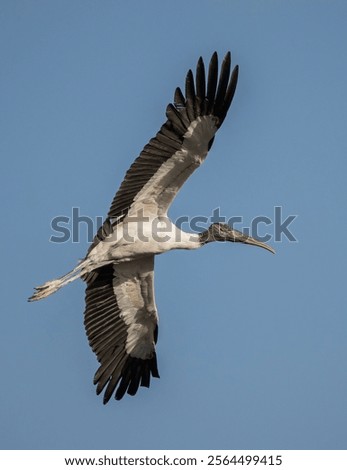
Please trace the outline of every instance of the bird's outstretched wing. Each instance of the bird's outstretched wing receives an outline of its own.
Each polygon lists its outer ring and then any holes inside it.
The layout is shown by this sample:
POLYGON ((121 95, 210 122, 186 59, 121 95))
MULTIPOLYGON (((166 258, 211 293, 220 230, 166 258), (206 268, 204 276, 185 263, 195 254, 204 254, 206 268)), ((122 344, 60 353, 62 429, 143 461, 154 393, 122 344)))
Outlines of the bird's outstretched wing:
POLYGON ((150 376, 159 377, 157 363, 155 347, 158 331, 158 317, 155 303, 153 282, 154 278, 154 256, 148 256, 136 261, 127 262, 115 265, 110 264, 97 270, 98 275, 88 282, 86 294, 85 327, 90 345, 97 356, 100 366, 95 375, 94 382, 97 386, 97 393, 100 394, 105 387, 104 403, 108 402, 116 389, 115 397, 118 401, 127 393, 134 396, 140 386, 150 387, 150 376))
POLYGON ((127 216, 135 216, 143 209, 142 215, 149 214, 153 216, 165 215, 172 201, 180 188, 193 171, 200 165, 205 158, 212 144, 216 132, 223 122, 232 101, 236 87, 238 74, 237 65, 231 73, 231 55, 229 51, 223 60, 218 80, 218 60, 217 53, 213 53, 209 66, 206 80, 204 63, 201 56, 197 64, 195 82, 191 69, 187 75, 185 85, 185 96, 178 87, 174 95, 174 103, 168 105, 166 112, 167 120, 154 138, 151 139, 131 166, 114 198, 106 220, 99 230, 89 250, 112 233, 114 226, 123 220, 127 216))

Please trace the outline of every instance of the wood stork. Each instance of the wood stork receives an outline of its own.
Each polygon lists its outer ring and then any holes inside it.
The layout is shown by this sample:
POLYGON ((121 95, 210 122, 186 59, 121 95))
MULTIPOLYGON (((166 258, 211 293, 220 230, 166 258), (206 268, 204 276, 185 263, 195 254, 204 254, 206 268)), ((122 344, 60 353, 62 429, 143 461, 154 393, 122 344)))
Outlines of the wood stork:
POLYGON ((175 249, 195 249, 213 241, 223 241, 238 242, 261 247, 273 252, 271 247, 234 229, 226 224, 214 223, 203 233, 187 233, 182 231, 169 220, 167 212, 178 191, 190 175, 204 161, 211 146, 216 132, 222 124, 233 99, 238 77, 238 66, 231 71, 231 53, 227 53, 221 66, 218 80, 218 59, 216 51, 210 60, 206 87, 205 69, 202 57, 198 60, 195 79, 191 70, 187 74, 185 84, 185 96, 178 87, 174 95, 174 103, 167 106, 166 113, 167 119, 155 137, 151 139, 131 166, 112 202, 107 218, 97 233, 85 257, 72 271, 61 277, 37 287, 29 301, 41 300, 77 278, 82 278, 87 284, 86 292, 85 327, 90 346, 95 353, 100 364, 94 378, 97 395, 105 389, 103 402, 107 403, 114 393, 118 401, 127 393, 134 396, 140 386, 149 387, 151 377, 159 377, 155 347, 158 333, 158 317, 154 294, 154 256, 175 249), (160 227, 160 232, 154 237, 153 226, 160 227))

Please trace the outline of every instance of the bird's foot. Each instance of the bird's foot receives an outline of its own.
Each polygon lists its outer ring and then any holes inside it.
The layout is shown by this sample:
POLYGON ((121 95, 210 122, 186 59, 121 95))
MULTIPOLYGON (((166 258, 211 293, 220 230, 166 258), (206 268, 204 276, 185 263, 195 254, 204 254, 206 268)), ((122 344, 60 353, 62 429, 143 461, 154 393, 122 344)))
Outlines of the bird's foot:
POLYGON ((54 281, 49 281, 47 282, 41 286, 36 287, 35 290, 34 294, 28 299, 29 302, 36 301, 40 300, 52 294, 58 290, 61 286, 61 280, 52 280, 54 281))

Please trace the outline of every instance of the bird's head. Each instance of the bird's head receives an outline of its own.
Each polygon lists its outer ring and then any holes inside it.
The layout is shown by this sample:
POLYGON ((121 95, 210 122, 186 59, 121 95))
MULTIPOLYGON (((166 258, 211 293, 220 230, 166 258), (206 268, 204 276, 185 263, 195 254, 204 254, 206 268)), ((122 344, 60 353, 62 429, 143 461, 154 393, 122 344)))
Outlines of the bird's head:
POLYGON ((275 254, 275 250, 265 243, 260 241, 245 234, 233 228, 226 224, 220 223, 213 223, 208 229, 208 230, 200 234, 200 240, 202 244, 204 244, 215 241, 219 241, 240 242, 246 244, 257 246, 265 249, 275 254))

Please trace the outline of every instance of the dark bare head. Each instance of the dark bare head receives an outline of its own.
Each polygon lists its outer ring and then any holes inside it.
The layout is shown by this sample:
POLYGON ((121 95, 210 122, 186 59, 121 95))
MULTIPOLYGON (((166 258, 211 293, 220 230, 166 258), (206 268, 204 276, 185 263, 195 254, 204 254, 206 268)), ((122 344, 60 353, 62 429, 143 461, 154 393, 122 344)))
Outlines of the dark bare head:
POLYGON ((208 230, 200 234, 200 241, 202 245, 206 244, 211 242, 218 241, 240 242, 246 244, 257 246, 265 249, 275 254, 275 250, 265 243, 255 239, 233 228, 226 224, 218 223, 213 223, 208 229, 208 230))

